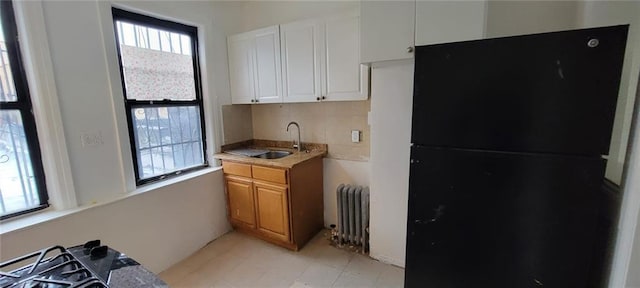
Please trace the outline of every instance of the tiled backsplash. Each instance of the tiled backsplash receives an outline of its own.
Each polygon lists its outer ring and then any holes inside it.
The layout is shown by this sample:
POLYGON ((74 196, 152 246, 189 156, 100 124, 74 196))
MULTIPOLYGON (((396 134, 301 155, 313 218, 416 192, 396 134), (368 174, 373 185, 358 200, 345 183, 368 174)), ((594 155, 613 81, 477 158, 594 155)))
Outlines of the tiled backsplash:
POLYGON ((324 143, 328 145, 328 158, 361 161, 368 161, 370 153, 370 128, 368 124, 368 113, 370 109, 370 100, 365 101, 333 102, 309 103, 279 104, 241 105, 222 105, 224 132, 224 145, 252 139, 263 139, 285 141, 296 141, 297 133, 296 128, 292 126, 288 133, 286 130, 287 124, 293 120, 300 125, 302 142, 324 143), (351 142, 351 130, 361 130, 360 143, 351 142))
POLYGON ((222 108, 224 144, 229 144, 253 139, 253 130, 251 106, 249 105, 223 105, 222 108))
POLYGON ((370 109, 370 100, 366 101, 309 103, 252 105, 253 139, 263 139, 289 141, 295 140, 297 136, 296 128, 292 126, 288 133, 285 128, 290 121, 296 121, 301 127, 301 142, 328 143, 328 158, 362 161, 368 161, 370 153, 370 129, 368 123, 368 113, 370 109), (351 130, 361 130, 360 143, 351 143, 351 130))

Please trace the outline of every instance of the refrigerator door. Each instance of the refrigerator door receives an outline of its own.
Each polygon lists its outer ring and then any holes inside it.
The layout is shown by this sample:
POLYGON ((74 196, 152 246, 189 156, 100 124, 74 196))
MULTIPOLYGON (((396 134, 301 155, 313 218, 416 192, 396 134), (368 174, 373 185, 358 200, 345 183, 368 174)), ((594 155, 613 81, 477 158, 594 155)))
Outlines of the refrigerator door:
POLYGON ((431 148, 414 147, 411 152, 410 185, 405 281, 405 287, 506 287, 587 287, 595 242, 600 188, 606 160, 597 158, 571 157, 431 148))
POLYGON ((412 132, 412 143, 429 146, 464 148, 503 151, 585 155, 604 155, 608 153, 624 55, 628 25, 501 38, 416 47, 412 132))

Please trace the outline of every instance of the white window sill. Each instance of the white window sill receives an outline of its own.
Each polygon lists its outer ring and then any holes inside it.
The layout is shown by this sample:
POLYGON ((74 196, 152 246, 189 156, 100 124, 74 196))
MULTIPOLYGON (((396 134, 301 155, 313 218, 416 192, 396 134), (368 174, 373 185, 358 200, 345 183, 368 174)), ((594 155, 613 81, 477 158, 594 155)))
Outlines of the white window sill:
POLYGON ((149 192, 204 175, 216 172, 222 170, 222 167, 209 167, 200 170, 154 183, 147 184, 113 199, 99 203, 86 205, 69 209, 61 210, 55 210, 49 208, 36 212, 10 219, 0 222, 0 236, 9 233, 29 228, 33 226, 61 218, 86 210, 120 201, 137 195, 149 192))

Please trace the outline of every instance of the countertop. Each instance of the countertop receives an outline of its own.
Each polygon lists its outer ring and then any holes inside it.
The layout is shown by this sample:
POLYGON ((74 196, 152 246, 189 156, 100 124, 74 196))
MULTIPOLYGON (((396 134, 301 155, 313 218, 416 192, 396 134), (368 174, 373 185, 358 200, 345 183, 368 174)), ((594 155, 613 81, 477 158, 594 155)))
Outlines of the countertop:
POLYGON ((307 149, 299 152, 295 149, 285 147, 292 147, 291 142, 281 141, 259 140, 250 140, 248 141, 222 146, 222 153, 214 154, 214 158, 222 160, 246 163, 247 164, 267 166, 282 168, 292 168, 296 165, 305 161, 318 157, 324 157, 327 152, 327 144, 303 143, 303 148, 307 149), (266 159, 223 153, 225 151, 239 148, 249 148, 273 150, 286 151, 292 152, 292 154, 278 159, 266 159))

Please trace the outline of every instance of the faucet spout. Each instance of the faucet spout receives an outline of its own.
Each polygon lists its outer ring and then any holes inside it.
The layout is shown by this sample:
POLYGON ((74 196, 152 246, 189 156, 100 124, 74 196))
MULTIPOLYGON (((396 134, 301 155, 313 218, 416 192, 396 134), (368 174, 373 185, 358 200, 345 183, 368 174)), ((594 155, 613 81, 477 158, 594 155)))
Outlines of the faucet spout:
POLYGON ((300 128, 297 122, 291 121, 293 122, 288 123, 286 130, 287 132, 289 131, 289 127, 292 125, 296 126, 297 128, 298 135, 297 136, 297 144, 294 143, 293 148, 297 148, 298 152, 302 151, 301 150, 301 146, 300 133, 300 128))

